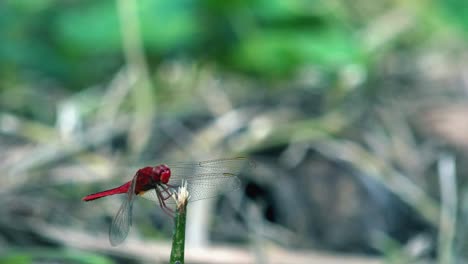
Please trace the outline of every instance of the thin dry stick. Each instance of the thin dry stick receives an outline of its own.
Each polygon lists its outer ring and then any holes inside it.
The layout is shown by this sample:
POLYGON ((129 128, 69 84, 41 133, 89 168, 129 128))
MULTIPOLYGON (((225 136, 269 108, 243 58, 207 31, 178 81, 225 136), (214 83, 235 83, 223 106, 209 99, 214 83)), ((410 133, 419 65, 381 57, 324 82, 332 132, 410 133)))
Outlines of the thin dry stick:
POLYGON ((128 65, 128 78, 137 80, 132 92, 135 110, 134 115, 134 121, 131 127, 129 137, 133 152, 138 152, 144 147, 151 134, 150 126, 153 123, 149 121, 153 118, 155 111, 155 102, 147 63, 145 58, 142 40, 139 26, 137 1, 122 0, 118 0, 117 4, 119 12, 119 17, 121 21, 121 29, 124 54, 128 65))
POLYGON ((438 172, 441 196, 441 203, 438 248, 438 263, 454 263, 453 247, 456 230, 457 200, 456 175, 456 168, 455 159, 452 154, 444 153, 440 155, 438 162, 438 172))

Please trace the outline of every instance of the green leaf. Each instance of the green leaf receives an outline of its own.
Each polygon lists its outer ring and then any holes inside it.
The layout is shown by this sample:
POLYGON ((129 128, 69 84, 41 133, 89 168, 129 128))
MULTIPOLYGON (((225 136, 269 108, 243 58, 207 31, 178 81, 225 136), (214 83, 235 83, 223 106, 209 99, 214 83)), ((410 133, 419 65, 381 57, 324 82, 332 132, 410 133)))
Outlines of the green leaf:
POLYGON ((58 17, 55 25, 58 42, 71 53, 79 54, 88 53, 94 54, 99 53, 109 53, 118 52, 121 47, 121 38, 119 28, 119 22, 116 7, 114 1, 106 0, 108 1, 97 1, 90 5, 77 6, 63 11, 58 17))
POLYGON ((468 33, 468 1, 464 0, 447 0, 441 1, 439 0, 438 2, 447 15, 446 18, 450 21, 454 22, 460 26, 465 32, 466 33, 468 33))
POLYGON ((7 254, 1 257, 0 258, 0 264, 8 264, 12 263, 19 264, 27 264, 39 262, 44 263, 52 263, 52 262, 80 264, 111 264, 112 262, 108 257, 76 250, 51 249, 45 248, 22 248, 15 250, 11 251, 7 254))
POLYGON ((331 68, 355 62, 361 59, 360 50, 350 34, 344 31, 333 29, 304 29, 292 30, 272 29, 261 31, 245 39, 238 48, 233 59, 235 64, 247 70, 267 74, 282 74, 287 73, 293 70, 298 66, 311 64, 318 65, 322 67, 331 68))
MULTIPOLYGON (((114 1, 107 0, 93 2, 87 5, 81 6, 64 11, 57 20, 56 27, 59 40, 70 52, 87 55, 120 52, 121 48, 120 18, 114 1)), ((165 1, 161 0, 154 1, 146 0, 139 0, 138 3, 141 34, 145 45, 149 50, 154 51, 167 52, 175 47, 185 45, 195 40, 199 30, 197 26, 195 15, 190 1, 184 0, 165 1)))

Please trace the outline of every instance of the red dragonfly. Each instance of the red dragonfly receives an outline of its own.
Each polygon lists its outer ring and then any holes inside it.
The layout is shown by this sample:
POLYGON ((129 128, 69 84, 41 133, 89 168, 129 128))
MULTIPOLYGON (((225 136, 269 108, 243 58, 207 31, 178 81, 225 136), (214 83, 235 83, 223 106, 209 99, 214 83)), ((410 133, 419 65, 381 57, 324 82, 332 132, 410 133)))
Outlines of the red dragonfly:
POLYGON ((139 169, 131 180, 118 187, 85 196, 83 201, 89 201, 116 194, 128 194, 120 207, 111 224, 109 232, 109 237, 111 245, 115 246, 123 242, 127 236, 132 222, 132 208, 135 197, 140 196, 144 198, 158 202, 162 210, 169 215, 173 216, 173 211, 168 205, 175 205, 175 200, 170 198, 182 184, 182 180, 187 182, 187 189, 190 195, 190 201, 194 201, 213 197, 219 194, 231 191, 240 187, 240 181, 237 176, 243 167, 250 163, 247 158, 240 158, 221 159, 191 163, 180 163, 169 165, 163 164, 153 167, 146 167, 139 169))

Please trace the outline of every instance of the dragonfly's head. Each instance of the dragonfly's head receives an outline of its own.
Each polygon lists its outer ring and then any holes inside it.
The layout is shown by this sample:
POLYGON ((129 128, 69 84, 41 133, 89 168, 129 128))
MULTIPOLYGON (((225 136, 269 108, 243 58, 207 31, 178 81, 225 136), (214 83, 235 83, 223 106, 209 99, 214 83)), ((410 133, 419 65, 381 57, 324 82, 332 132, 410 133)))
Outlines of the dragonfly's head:
POLYGON ((167 165, 161 164, 163 165, 159 165, 153 168, 153 170, 155 174, 158 178, 161 183, 167 184, 169 181, 171 175, 171 171, 169 167, 167 165))

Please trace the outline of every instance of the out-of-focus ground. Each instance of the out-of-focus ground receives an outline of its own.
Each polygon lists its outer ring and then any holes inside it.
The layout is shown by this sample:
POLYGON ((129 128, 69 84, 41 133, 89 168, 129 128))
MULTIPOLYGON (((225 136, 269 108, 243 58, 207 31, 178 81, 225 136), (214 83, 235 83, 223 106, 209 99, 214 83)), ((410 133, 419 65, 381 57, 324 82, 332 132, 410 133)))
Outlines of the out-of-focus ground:
POLYGON ((117 196, 86 203, 80 199, 87 194, 119 185, 130 179, 137 168, 160 163, 242 156, 255 160, 255 168, 241 173, 242 188, 214 199, 189 204, 187 263, 467 263, 468 169, 465 161, 468 157, 468 2, 461 0, 437 1, 272 1, 104 0, 100 1, 5 0, 0 5, 0 263, 167 263, 173 222, 154 203, 141 199, 135 202, 131 233, 123 246, 110 247, 107 236, 108 227, 123 198, 117 196))

